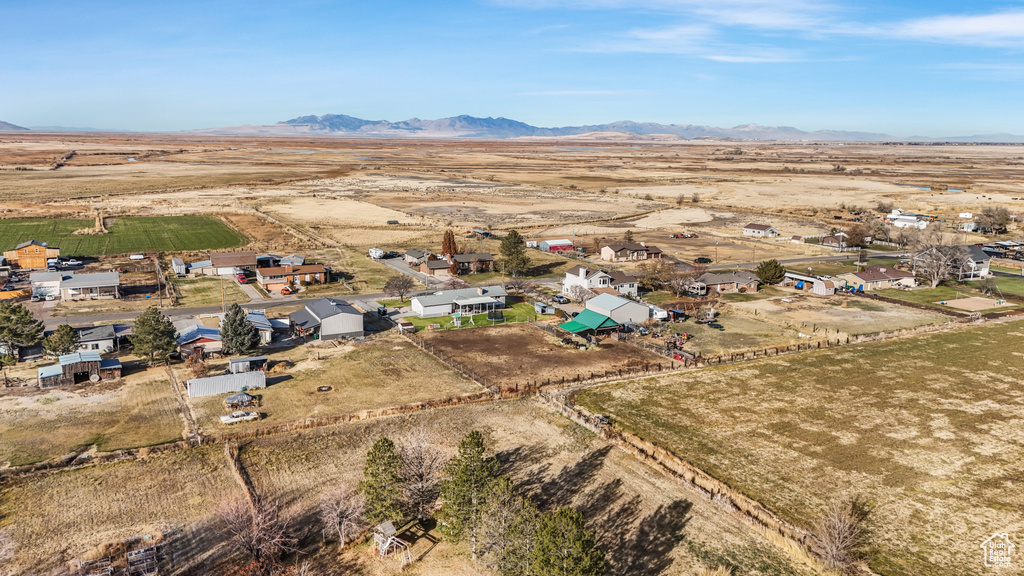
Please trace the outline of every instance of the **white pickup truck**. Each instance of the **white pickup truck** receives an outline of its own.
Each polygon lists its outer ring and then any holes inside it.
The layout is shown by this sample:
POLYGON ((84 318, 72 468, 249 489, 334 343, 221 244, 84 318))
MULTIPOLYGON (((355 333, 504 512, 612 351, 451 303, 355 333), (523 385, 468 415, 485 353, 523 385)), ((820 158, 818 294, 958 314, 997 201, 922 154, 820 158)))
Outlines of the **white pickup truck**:
POLYGON ((236 411, 228 415, 225 415, 220 417, 222 424, 232 424, 245 421, 258 420, 260 416, 259 413, 255 412, 236 411))

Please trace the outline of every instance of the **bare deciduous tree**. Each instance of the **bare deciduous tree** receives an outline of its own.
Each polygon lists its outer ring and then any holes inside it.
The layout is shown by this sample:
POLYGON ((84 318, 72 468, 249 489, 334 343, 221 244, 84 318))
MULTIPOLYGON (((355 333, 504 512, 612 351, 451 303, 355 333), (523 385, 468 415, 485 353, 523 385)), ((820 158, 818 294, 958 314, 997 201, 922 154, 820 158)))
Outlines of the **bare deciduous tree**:
POLYGON ((929 282, 931 287, 935 288, 942 281, 957 276, 967 264, 970 254, 966 247, 960 246, 931 245, 916 252, 913 258, 913 266, 915 275, 925 278, 929 282))
POLYGON ((481 517, 481 555, 486 565, 501 574, 530 574, 530 556, 536 544, 538 512, 530 501, 516 493, 509 479, 502 477, 497 480, 489 491, 486 507, 481 517))
POLYGON ((463 289, 469 287, 469 283, 455 276, 452 276, 445 280, 442 289, 447 290, 463 289))
POLYGON ((290 520, 281 515, 278 503, 274 501, 267 501, 257 496, 251 506, 246 500, 240 499, 227 503, 220 508, 218 515, 226 533, 238 548, 254 562, 260 564, 276 563, 284 554, 297 550, 297 540, 291 533, 290 520))
POLYGON ((521 277, 513 277, 506 281, 505 284, 506 289, 522 294, 532 291, 535 287, 534 283, 521 277))
POLYGON ((815 521, 812 527, 812 537, 825 563, 831 567, 846 573, 854 573, 856 563, 865 557, 869 534, 868 520, 871 510, 867 503, 859 497, 833 501, 823 515, 815 521))
POLYGON ((571 287, 567 295, 572 300, 581 304, 582 304, 596 296, 594 292, 582 286, 577 285, 572 287, 571 287))
POLYGON ((320 515, 325 531, 336 531, 339 539, 340 545, 343 549, 349 537, 365 525, 363 515, 365 508, 365 501, 360 493, 352 487, 347 485, 342 485, 328 495, 326 499, 321 503, 320 515))
POLYGON ((694 264, 685 269, 679 268, 672 269, 667 275, 665 279, 665 284, 674 296, 681 296, 688 292, 694 284, 697 278, 707 272, 707 266, 699 264, 694 264))
POLYGON ((447 449, 436 435, 421 426, 412 430, 398 441, 398 451, 402 462, 403 496, 409 510, 421 520, 427 517, 434 507, 439 497, 440 476, 451 455, 451 450, 447 449))

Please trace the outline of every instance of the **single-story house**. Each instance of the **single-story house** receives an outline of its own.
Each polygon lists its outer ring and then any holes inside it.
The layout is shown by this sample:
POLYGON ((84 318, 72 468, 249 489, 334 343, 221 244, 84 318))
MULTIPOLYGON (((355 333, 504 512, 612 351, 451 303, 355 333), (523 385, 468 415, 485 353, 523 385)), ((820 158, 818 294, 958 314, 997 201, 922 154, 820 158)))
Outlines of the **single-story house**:
POLYGON ((87 273, 78 273, 70 272, 64 273, 60 285, 61 300, 95 299, 100 298, 120 298, 119 287, 119 272, 113 271, 111 272, 87 273))
POLYGON ((285 265, 273 267, 256 268, 256 282, 267 291, 278 291, 284 287, 304 282, 308 283, 323 284, 326 278, 326 268, 321 264, 312 264, 308 265, 285 265))
POLYGON ((302 336, 312 336, 317 339, 334 339, 342 337, 362 337, 364 333, 363 326, 363 314, 344 300, 329 298, 322 298, 306 303, 304 308, 289 315, 292 327, 293 333, 302 336))
POLYGON ((784 278, 783 285, 791 286, 799 290, 810 290, 811 293, 817 295, 835 295, 836 283, 830 280, 825 280, 809 275, 796 272, 786 271, 784 278))
POLYGON ((493 255, 488 253, 469 253, 465 254, 456 254, 448 258, 458 264, 459 274, 467 274, 485 272, 491 271, 495 259, 493 255))
POLYGON ((232 275, 244 270, 251 271, 257 269, 257 261, 255 252, 218 252, 210 254, 210 259, 215 275, 232 275))
POLYGON ((182 330, 178 337, 177 341, 179 352, 182 356, 188 356, 197 351, 206 354, 219 354, 222 348, 221 336, 218 328, 213 328, 201 325, 193 325, 183 330, 182 330))
POLYGON ((23 269, 47 269, 47 260, 60 257, 60 249, 56 247, 49 247, 47 243, 34 240, 30 240, 16 245, 15 249, 3 252, 3 259, 12 265, 16 264, 23 269))
POLYGON ((879 264, 866 267, 863 271, 846 273, 837 275, 837 279, 842 280, 846 285, 855 289, 868 290, 879 290, 897 287, 915 287, 917 284, 915 276, 912 272, 900 270, 884 265, 879 264))
POLYGON ((565 330, 574 334, 578 334, 589 330, 594 332, 615 330, 619 325, 619 323, 605 315, 599 313, 589 309, 584 309, 573 319, 558 326, 560 329, 565 330))
POLYGON ((257 371, 261 371, 266 369, 268 358, 265 356, 253 356, 255 357, 234 358, 229 360, 229 373, 233 374, 238 373, 257 371))
POLYGON ((114 325, 106 325, 77 328, 75 330, 78 335, 80 351, 96 351, 102 353, 110 352, 117 348, 117 338, 114 325))
POLYGON ((706 285, 708 291, 721 292, 735 292, 743 288, 748 292, 756 293, 758 289, 759 281, 755 275, 743 272, 734 272, 719 274, 708 272, 698 277, 698 280, 706 285))
POLYGON ((539 242, 538 246, 541 251, 550 252, 572 252, 575 248, 573 242, 568 239, 558 239, 554 240, 546 240, 539 242))
POLYGON ((662 257, 662 250, 655 246, 647 246, 644 242, 636 243, 631 243, 616 241, 601 247, 601 259, 614 262, 635 261, 653 259, 657 259, 662 257))
POLYGON ((619 323, 633 322, 638 323, 649 319, 651 313, 648 307, 640 303, 624 298, 607 294, 600 294, 588 300, 585 304, 586 309, 608 317, 619 323))
POLYGON ((574 287, 578 286, 593 291, 597 291, 603 288, 609 288, 620 294, 637 297, 638 281, 633 275, 619 271, 607 272, 603 270, 588 268, 582 265, 577 265, 566 271, 561 290, 562 294, 568 296, 574 287))
POLYGON ((172 257, 171 264, 172 269, 173 273, 177 276, 184 276, 187 274, 188 268, 182 258, 178 257, 172 257))
POLYGON ((451 267, 451 263, 443 259, 439 259, 437 260, 427 260, 419 264, 419 271, 424 274, 431 276, 442 277, 447 277, 451 276, 449 270, 451 267))
POLYGON ((37 369, 38 384, 40 388, 49 388, 80 383, 118 380, 121 376, 121 365, 118 359, 101 359, 99 352, 87 351, 74 353, 60 356, 56 365, 45 366, 37 369))
POLYGON ((424 250, 414 248, 406 251, 403 255, 404 260, 409 264, 417 266, 426 261, 430 253, 424 250))
POLYGON ((263 310, 253 310, 245 309, 246 319, 257 328, 260 335, 261 344, 265 345, 271 342, 275 327, 272 321, 268 319, 263 310))
POLYGON ((468 314, 480 313, 505 306, 506 290, 500 286, 480 287, 442 291, 432 294, 415 297, 411 299, 411 309, 421 318, 445 316, 458 312, 468 314))
POLYGON ((755 237, 775 237, 779 235, 779 231, 771 225, 751 223, 743 227, 743 235, 755 237))
POLYGON ((191 379, 185 382, 189 397, 200 397, 266 388, 266 375, 264 371, 258 371, 231 373, 215 376, 191 379))
POLYGON ((928 221, 924 215, 915 214, 903 211, 895 208, 889 215, 885 216, 885 220, 894 227, 901 228, 912 228, 923 229, 927 227, 928 221))

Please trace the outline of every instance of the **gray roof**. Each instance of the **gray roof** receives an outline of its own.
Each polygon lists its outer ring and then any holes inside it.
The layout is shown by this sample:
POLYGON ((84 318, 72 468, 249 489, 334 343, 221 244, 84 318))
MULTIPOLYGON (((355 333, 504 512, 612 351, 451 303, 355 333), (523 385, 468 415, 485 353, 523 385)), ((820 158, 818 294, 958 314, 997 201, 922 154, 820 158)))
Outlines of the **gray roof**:
POLYGON ((29 277, 31 283, 44 282, 52 282, 56 281, 58 282, 62 280, 64 276, 62 272, 37 272, 35 273, 30 273, 29 277))
POLYGON ((422 258, 426 256, 426 251, 420 249, 414 248, 406 251, 403 255, 417 259, 422 258))
POLYGON ((184 265, 184 262, 182 258, 178 257, 172 257, 172 266, 179 266, 184 265))
POLYGON ((62 375, 63 371, 61 365, 57 364, 53 365, 45 366, 37 369, 37 378, 44 378, 62 375))
POLYGON ((446 269, 450 267, 450 263, 444 260, 429 260, 424 263, 428 269, 433 270, 446 269))
POLYGON ((220 341, 221 337, 219 329, 200 325, 194 325, 181 332, 177 340, 178 345, 181 346, 204 338, 208 338, 212 340, 220 341))
POLYGON ((104 287, 119 286, 119 272, 108 272, 77 274, 71 272, 62 279, 60 286, 61 289, 104 287))
POLYGON ((253 371, 202 378, 191 379, 186 382, 189 397, 197 397, 214 395, 240 391, 244 389, 266 388, 266 376, 264 371, 253 371))
POLYGON ((434 306, 448 304, 452 304, 457 300, 463 298, 473 298, 481 296, 488 296, 494 298, 507 296, 507 293, 503 287, 499 286, 486 286, 486 287, 449 290, 414 298, 423 306, 434 306), (483 290, 482 294, 478 291, 483 290))
POLYGON ((34 240, 29 240, 19 244, 14 248, 19 249, 32 245, 36 245, 44 247, 48 247, 48 243, 34 240))
POLYGON ((252 357, 245 357, 241 358, 229 359, 229 364, 248 363, 257 362, 261 361, 266 362, 268 358, 265 356, 254 356, 252 357))
POLYGON ((75 329, 78 334, 79 342, 89 342, 105 340, 111 340, 115 338, 115 330, 113 325, 101 325, 103 326, 84 327, 75 329))
POLYGON ((355 314, 361 316, 361 313, 348 303, 343 300, 331 298, 321 298, 305 304, 305 308, 316 317, 321 320, 340 314, 355 314))
POLYGON ((614 310, 632 302, 625 298, 605 293, 596 296, 587 301, 588 305, 592 304, 601 308, 609 310, 614 310))
POLYGON ((759 282, 756 276, 749 274, 745 274, 733 272, 718 274, 709 272, 701 275, 698 280, 708 285, 714 285, 732 283, 747 284, 752 281, 759 282))
POLYGON ((188 268, 204 268, 212 266, 212 260, 202 260, 204 261, 199 261, 188 264, 188 268))
POLYGON ((238 403, 251 402, 254 398, 250 395, 245 392, 240 392, 230 395, 225 398, 225 402, 230 403, 238 403))
POLYGON ((972 245, 968 247, 972 259, 977 262, 981 262, 990 261, 991 257, 989 254, 985 253, 983 249, 977 246, 972 245))
POLYGON ((320 325, 320 320, 310 313, 306 308, 301 309, 288 315, 293 324, 304 330, 310 329, 320 325))
POLYGON ((466 254, 457 254, 452 257, 456 262, 463 263, 470 263, 476 261, 494 261, 494 255, 487 253, 470 253, 466 254))
POLYGON ((85 351, 60 356, 59 359, 60 366, 83 362, 97 362, 101 361, 100 354, 94 351, 85 351))
POLYGON ((293 254, 279 259, 282 266, 287 265, 301 265, 304 263, 305 257, 297 254, 293 254))

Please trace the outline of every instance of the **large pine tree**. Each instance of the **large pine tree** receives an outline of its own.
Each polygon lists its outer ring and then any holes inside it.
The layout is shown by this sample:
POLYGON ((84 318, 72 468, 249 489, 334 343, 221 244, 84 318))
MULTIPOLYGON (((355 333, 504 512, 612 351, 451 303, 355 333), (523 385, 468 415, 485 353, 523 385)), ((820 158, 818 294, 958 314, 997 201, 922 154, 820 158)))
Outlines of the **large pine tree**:
POLYGON ((536 545, 532 552, 531 575, 540 576, 597 576, 604 573, 605 563, 603 551, 595 548, 595 535, 584 527, 583 514, 570 508, 561 508, 557 512, 542 516, 538 524, 536 545))
POLYGON ((42 338, 44 325, 42 321, 36 319, 28 308, 21 304, 9 301, 0 301, 0 345, 0 353, 17 358, 19 348, 32 346, 40 342, 42 338))
POLYGON ((129 339, 133 346, 133 352, 136 356, 148 357, 151 362, 158 357, 165 361, 177 346, 177 333, 172 323, 155 307, 150 307, 137 317, 129 339))
POLYGON ((472 431, 460 442, 457 455, 451 459, 445 469, 446 477, 442 484, 443 514, 448 531, 452 538, 457 541, 467 537, 470 541, 472 558, 476 559, 481 519, 487 500, 486 496, 495 478, 498 463, 494 457, 486 457, 483 436, 479 431, 472 431))
POLYGON ((229 308, 221 324, 220 330, 223 353, 229 355, 248 355, 256 352, 260 344, 260 336, 256 327, 247 320, 245 311, 237 303, 233 303, 229 308))
POLYGON ((43 343, 44 351, 50 356, 57 357, 75 352, 79 347, 79 336, 77 331, 68 324, 62 324, 52 333, 44 338, 43 343))
POLYGON ((504 271, 514 276, 518 276, 524 273, 529 269, 531 261, 526 252, 525 242, 521 235, 515 230, 510 230, 502 240, 499 249, 502 258, 501 265, 504 271))
POLYGON ((364 478, 359 482, 358 487, 365 500, 365 516, 368 521, 375 524, 389 520, 399 520, 402 515, 401 504, 401 470, 402 462, 395 445, 390 439, 383 437, 376 441, 368 453, 364 467, 364 478))

